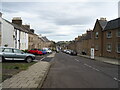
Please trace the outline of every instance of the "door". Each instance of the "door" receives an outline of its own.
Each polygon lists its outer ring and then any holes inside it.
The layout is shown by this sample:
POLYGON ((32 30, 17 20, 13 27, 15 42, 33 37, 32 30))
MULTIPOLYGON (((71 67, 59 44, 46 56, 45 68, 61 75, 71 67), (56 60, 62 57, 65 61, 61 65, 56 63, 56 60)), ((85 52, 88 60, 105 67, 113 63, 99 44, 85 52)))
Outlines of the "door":
POLYGON ((21 50, 17 49, 13 49, 13 51, 15 54, 14 60, 25 60, 26 54, 25 56, 25 52, 24 54, 21 50))
POLYGON ((14 51, 10 48, 4 48, 3 51, 3 55, 6 60, 13 60, 15 55, 13 52, 14 51))

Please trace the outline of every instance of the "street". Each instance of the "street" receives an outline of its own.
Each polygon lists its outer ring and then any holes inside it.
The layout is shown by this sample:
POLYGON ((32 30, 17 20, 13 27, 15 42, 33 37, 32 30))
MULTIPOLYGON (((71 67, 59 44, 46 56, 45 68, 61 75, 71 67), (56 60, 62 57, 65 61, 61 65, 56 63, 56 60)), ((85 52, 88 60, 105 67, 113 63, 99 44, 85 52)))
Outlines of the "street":
POLYGON ((58 52, 54 58, 54 62, 51 67, 47 77, 44 83, 42 88, 118 88, 118 82, 120 82, 120 80, 118 78, 118 66, 116 65, 107 64, 99 61, 92 60, 85 58, 77 56, 73 56, 60 52, 59 54, 58 52))

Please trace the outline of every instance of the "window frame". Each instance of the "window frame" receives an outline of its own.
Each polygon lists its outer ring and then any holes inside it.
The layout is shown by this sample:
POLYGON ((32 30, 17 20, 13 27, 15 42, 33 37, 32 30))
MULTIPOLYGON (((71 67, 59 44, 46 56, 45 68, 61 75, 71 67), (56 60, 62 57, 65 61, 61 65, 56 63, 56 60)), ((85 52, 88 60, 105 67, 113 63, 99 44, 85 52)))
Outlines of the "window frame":
POLYGON ((97 39, 99 38, 99 32, 95 32, 95 37, 97 39), (97 33, 98 33, 98 34, 97 33), (97 35, 96 35, 97 34, 97 35))
POLYGON ((120 43, 117 43, 116 47, 117 51, 117 53, 120 53, 120 51, 118 51, 118 47, 120 44, 120 43))
POLYGON ((110 43, 109 42, 106 46, 106 49, 108 52, 112 52, 112 44, 110 43), (108 45, 111 45, 111 50, 108 50, 108 45))
POLYGON ((95 45, 95 50, 98 51, 99 49, 99 45, 95 45))
POLYGON ((111 31, 107 31, 106 35, 107 37, 108 38, 112 38, 112 32, 111 31), (111 35, 109 37, 109 32, 111 32, 111 35))
POLYGON ((118 29, 116 34, 118 38, 119 37, 120 37, 119 33, 117 32, 120 32, 120 29, 118 29))

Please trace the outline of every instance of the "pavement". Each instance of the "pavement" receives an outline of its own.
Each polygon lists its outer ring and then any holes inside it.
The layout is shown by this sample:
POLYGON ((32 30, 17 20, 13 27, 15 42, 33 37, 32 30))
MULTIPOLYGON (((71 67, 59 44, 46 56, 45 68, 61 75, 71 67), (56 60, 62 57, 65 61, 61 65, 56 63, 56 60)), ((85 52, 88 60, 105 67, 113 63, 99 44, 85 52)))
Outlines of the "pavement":
MULTIPOLYGON (((110 64, 116 65, 120 65, 120 60, 114 59, 112 58, 100 57, 95 56, 94 60, 95 60, 103 62, 110 64)), ((84 55, 79 55, 81 54, 77 55, 83 57, 88 58, 92 58, 90 56, 84 55)))
MULTIPOLYGON (((3 82, 2 83, 2 88, 6 90, 7 89, 20 88, 18 89, 25 88, 41 88, 42 85, 44 80, 46 77, 48 72, 51 65, 51 64, 50 62, 40 61, 42 60, 39 61, 35 64, 29 67, 30 68, 24 71, 21 71, 21 72, 8 79, 3 82)), ((48 56, 46 57, 54 57, 55 55, 55 53, 53 53, 48 56)))
POLYGON ((120 82, 120 78, 118 76, 118 66, 102 62, 95 60, 93 60, 86 58, 78 56, 75 56, 67 54, 60 52, 61 53, 57 53, 54 58, 54 63, 51 67, 49 71, 49 73, 46 78, 42 87, 43 89, 50 88, 80 88, 80 90, 84 89, 85 88, 90 88, 90 90, 94 90, 98 89, 100 90, 104 88, 117 88, 119 87, 118 83, 120 82), (92 87, 94 89, 91 89, 92 87))

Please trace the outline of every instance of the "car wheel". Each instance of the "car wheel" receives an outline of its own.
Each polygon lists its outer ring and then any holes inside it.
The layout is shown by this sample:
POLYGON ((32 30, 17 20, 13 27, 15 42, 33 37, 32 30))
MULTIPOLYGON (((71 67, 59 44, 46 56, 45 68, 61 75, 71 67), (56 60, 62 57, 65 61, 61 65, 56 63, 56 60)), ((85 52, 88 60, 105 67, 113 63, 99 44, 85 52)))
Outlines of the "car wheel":
POLYGON ((26 60, 27 64, 28 63, 32 62, 33 59, 31 57, 27 57, 26 60))

